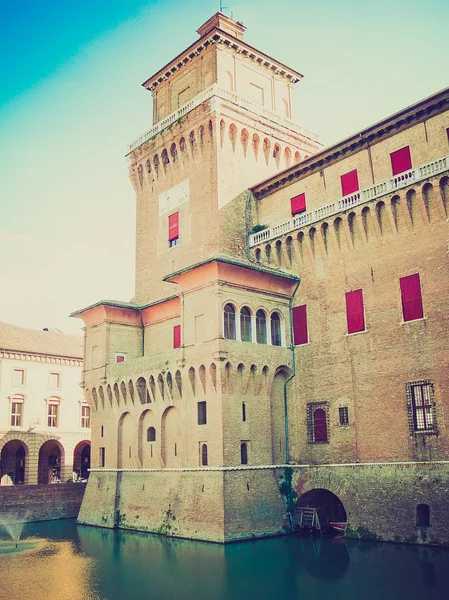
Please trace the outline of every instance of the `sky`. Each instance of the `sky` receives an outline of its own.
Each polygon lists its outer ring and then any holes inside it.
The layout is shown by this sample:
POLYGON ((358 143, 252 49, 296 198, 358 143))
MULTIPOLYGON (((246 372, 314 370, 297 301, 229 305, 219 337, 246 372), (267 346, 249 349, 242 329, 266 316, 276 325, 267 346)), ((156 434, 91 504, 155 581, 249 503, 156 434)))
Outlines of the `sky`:
MULTIPOLYGON (((152 125, 151 94, 140 84, 197 39, 196 29, 219 9, 219 0, 80 0, 69 2, 62 0, 0 0, 0 321, 37 329, 48 327, 71 333, 79 332, 83 322, 69 317, 69 313, 102 299, 130 300, 134 293, 135 201, 128 174, 125 146, 152 125)), ((449 38, 447 31, 449 1, 439 0, 225 0, 225 13, 246 24, 245 41, 305 75, 296 88, 295 118, 299 124, 319 133, 327 146, 448 86, 449 38)))

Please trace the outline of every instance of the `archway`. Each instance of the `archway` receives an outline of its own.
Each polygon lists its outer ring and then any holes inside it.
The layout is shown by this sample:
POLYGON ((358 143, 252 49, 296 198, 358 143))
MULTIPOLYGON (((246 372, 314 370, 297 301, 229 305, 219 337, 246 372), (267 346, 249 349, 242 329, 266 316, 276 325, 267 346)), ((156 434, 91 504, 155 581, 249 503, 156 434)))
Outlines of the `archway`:
POLYGON ((89 477, 90 459, 91 450, 90 441, 85 440, 78 443, 74 450, 73 465, 73 471, 76 476, 76 479, 86 479, 89 477))
POLYGON ((309 507, 317 509, 321 527, 324 530, 328 529, 330 523, 347 523, 347 515, 343 504, 339 498, 333 493, 328 490, 318 488, 308 491, 299 497, 296 504, 296 509, 309 507))
POLYGON ((62 471, 62 467, 64 463, 64 450, 61 444, 55 440, 47 440, 41 447, 39 451, 38 472, 38 484, 46 484, 60 482, 63 475, 62 471))
POLYGON ((26 458, 28 454, 28 449, 24 443, 19 440, 11 440, 4 445, 1 452, 0 473, 0 480, 2 484, 8 483, 21 484, 25 482, 26 470, 26 458))

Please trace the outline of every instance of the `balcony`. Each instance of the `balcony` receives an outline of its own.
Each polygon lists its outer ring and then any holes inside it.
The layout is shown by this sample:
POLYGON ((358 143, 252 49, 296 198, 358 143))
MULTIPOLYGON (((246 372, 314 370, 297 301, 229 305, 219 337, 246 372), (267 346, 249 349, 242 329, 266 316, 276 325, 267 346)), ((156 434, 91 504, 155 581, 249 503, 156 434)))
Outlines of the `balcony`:
POLYGON ((377 184, 360 190, 353 194, 340 198, 332 203, 311 211, 297 215, 289 220, 251 235, 249 239, 249 246, 252 247, 298 229, 339 213, 353 207, 395 192, 414 183, 422 181, 434 175, 441 174, 449 169, 449 154, 443 157, 409 170, 377 184))
POLYGON ((300 134, 316 142, 319 138, 318 134, 303 128, 293 121, 274 112, 269 110, 262 105, 244 98, 234 92, 220 88, 217 84, 213 84, 198 94, 188 102, 181 106, 176 111, 157 123, 131 143, 128 148, 128 154, 158 134, 204 102, 212 98, 216 98, 233 103, 267 119, 279 124, 295 133, 300 134))

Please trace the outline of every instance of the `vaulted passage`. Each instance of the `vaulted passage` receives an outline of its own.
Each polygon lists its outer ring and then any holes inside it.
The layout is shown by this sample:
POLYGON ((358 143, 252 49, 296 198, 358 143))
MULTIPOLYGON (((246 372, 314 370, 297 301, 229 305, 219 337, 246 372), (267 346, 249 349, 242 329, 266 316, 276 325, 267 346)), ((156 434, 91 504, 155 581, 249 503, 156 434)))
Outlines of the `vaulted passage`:
POLYGON ((303 508, 314 508, 318 509, 318 515, 322 529, 327 529, 329 522, 337 522, 341 523, 347 521, 347 517, 345 509, 339 498, 334 494, 328 490, 324 489, 312 489, 299 497, 296 505, 296 509, 303 508))

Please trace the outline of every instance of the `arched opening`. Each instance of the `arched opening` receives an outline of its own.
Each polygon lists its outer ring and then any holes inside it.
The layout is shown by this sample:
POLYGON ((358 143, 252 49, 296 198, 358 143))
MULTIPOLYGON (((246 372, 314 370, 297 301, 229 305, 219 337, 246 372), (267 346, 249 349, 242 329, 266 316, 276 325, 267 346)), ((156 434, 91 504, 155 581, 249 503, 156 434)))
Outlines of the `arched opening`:
POLYGON ((202 444, 201 449, 201 465, 204 466, 208 466, 208 449, 206 444, 202 444))
POLYGON ((117 443, 117 468, 133 468, 136 466, 133 454, 134 436, 133 420, 130 413, 128 412, 122 414, 118 422, 117 443))
POLYGON ((430 526, 430 509, 429 505, 425 504, 419 504, 416 508, 416 525, 419 527, 426 527, 430 526))
POLYGON ((150 442, 155 442, 156 440, 156 429, 153 427, 149 427, 147 431, 147 441, 150 442))
MULTIPOLYGON (((272 455, 271 457, 273 464, 281 464, 288 459, 288 453, 286 447, 286 420, 284 396, 284 386, 291 373, 289 367, 283 366, 276 373, 273 378, 270 393, 270 400, 272 455)), ((262 373, 262 378, 261 387, 259 391, 260 394, 265 394, 268 387, 268 367, 264 366, 262 373)))
POLYGON ((243 442, 244 443, 241 443, 240 451, 241 455, 241 464, 244 465, 248 464, 248 448, 247 443, 243 442))
POLYGON ((296 504, 295 511, 295 518, 302 508, 313 508, 317 509, 318 516, 321 529, 325 530, 329 529, 330 523, 334 523, 347 524, 347 515, 342 502, 336 495, 328 490, 317 488, 309 491, 299 497, 296 504))
POLYGON ((224 308, 224 338, 229 339, 236 340, 236 328, 235 315, 235 311, 234 307, 230 304, 226 304, 224 308))
POLYGON ((28 449, 24 443, 18 440, 11 440, 4 445, 1 452, 0 471, 0 485, 9 485, 25 483, 26 471, 26 458, 28 454, 28 449))
POLYGON ((240 312, 240 319, 241 339, 242 341, 251 342, 252 340, 252 333, 251 314, 251 310, 247 307, 243 307, 240 312))
POLYGON ((281 335, 281 322, 279 314, 275 311, 271 316, 271 342, 273 346, 281 346, 282 342, 281 335))
POLYGON ((264 311, 260 309, 256 314, 256 339, 257 343, 266 344, 267 342, 266 320, 266 316, 264 311))
POLYGON ((84 479, 88 479, 90 466, 91 446, 89 441, 85 440, 78 443, 74 450, 73 463, 73 480, 84 479))
POLYGON ((64 462, 64 453, 62 445, 57 440, 49 440, 41 446, 39 451, 38 470, 38 484, 46 484, 61 482, 61 476, 65 476, 62 472, 62 466, 64 462))
POLYGON ((327 425, 327 418, 326 411, 321 408, 316 408, 313 413, 314 442, 328 442, 327 425))

